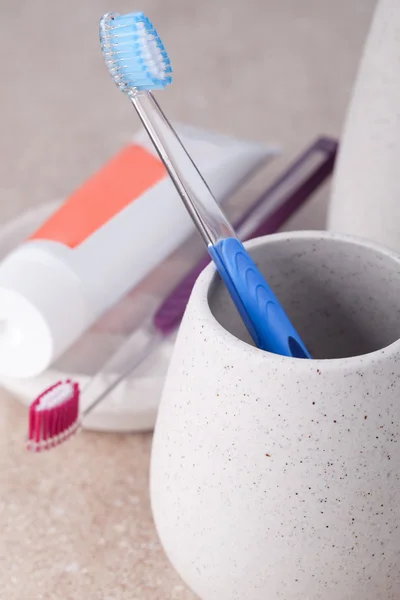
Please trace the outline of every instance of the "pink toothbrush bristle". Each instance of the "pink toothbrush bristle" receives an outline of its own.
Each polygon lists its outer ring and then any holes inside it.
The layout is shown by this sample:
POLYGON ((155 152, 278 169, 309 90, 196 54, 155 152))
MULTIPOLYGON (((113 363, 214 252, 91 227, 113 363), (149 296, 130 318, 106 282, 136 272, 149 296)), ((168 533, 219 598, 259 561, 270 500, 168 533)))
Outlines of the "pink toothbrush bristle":
POLYGON ((60 381, 46 390, 35 399, 30 405, 29 412, 28 432, 27 449, 34 452, 38 452, 50 449, 58 445, 66 440, 76 432, 79 426, 79 403, 80 393, 78 384, 69 380, 64 381, 60 381))

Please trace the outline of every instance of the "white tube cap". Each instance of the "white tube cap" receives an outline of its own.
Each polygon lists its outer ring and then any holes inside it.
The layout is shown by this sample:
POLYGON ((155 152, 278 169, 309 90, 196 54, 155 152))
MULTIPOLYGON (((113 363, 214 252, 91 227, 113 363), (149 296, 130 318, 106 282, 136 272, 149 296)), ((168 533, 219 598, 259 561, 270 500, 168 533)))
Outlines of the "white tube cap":
POLYGON ((86 309, 84 297, 79 280, 63 261, 51 255, 42 248, 34 248, 28 244, 20 247, 8 256, 0 265, 0 376, 22 378, 33 377, 45 371, 54 360, 59 357, 84 330, 86 309))

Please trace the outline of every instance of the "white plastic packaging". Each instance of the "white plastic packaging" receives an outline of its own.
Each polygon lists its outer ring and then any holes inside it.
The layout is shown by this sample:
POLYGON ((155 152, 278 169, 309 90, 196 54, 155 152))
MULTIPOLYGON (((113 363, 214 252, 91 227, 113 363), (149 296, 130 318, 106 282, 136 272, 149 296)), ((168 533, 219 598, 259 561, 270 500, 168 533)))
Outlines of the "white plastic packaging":
MULTIPOLYGON (((160 176, 158 160, 145 134, 141 132, 132 143, 140 159, 139 171, 134 175, 144 188, 139 195, 122 204, 120 190, 114 188, 116 178, 102 177, 101 200, 96 204, 96 186, 89 180, 84 191, 78 189, 33 236, 8 255, 0 265, 0 376, 5 377, 33 377, 43 372, 61 355, 108 309, 138 283, 184 241, 193 231, 193 225, 165 172, 160 176), (112 205, 110 217, 110 200, 121 204, 122 208, 116 210, 112 205)), ((189 151, 199 166, 218 200, 225 198, 255 169, 276 151, 254 144, 213 134, 185 126, 176 127, 189 151)), ((99 171, 110 169, 115 174, 115 167, 108 164, 99 171)), ((125 162, 121 173, 129 177, 125 162)))

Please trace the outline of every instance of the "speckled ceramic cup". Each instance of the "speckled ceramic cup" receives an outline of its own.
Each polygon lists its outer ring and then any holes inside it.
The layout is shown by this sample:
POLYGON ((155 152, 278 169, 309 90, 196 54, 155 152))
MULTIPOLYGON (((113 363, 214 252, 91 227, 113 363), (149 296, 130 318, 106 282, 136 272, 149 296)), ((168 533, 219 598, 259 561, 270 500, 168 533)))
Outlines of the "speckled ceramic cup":
POLYGON ((156 526, 167 555, 186 583, 204 600, 400 600, 400 257, 362 240, 316 232, 278 234, 253 241, 247 246, 316 360, 310 361, 276 356, 253 348, 224 287, 210 265, 197 280, 177 341, 158 416, 154 440, 151 473, 151 497, 156 526))

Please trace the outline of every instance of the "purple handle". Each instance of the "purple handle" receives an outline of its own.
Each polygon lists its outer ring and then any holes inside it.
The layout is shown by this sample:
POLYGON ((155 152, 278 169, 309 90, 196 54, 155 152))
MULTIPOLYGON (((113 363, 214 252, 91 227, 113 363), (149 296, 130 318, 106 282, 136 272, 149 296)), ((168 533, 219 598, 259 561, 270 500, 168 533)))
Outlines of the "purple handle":
MULTIPOLYGON (((306 177, 300 179, 299 183, 275 210, 268 213, 245 239, 250 239, 264 235, 275 233, 284 223, 299 207, 323 182, 331 173, 333 169, 338 145, 336 141, 330 138, 321 137, 315 142, 291 164, 288 168, 257 200, 240 218, 234 225, 235 230, 241 227, 252 214, 254 210, 266 201, 299 170, 315 151, 327 153, 325 159, 306 177)), ((153 318, 153 326, 164 336, 169 334, 180 324, 193 288, 198 276, 210 262, 210 257, 207 253, 177 285, 160 306, 153 318)))
POLYGON ((167 335, 175 329, 180 324, 193 288, 198 277, 211 260, 209 255, 204 255, 191 271, 181 280, 170 294, 161 305, 154 316, 153 321, 154 327, 164 335, 167 335))

